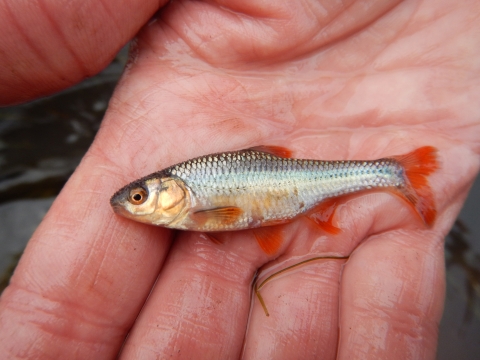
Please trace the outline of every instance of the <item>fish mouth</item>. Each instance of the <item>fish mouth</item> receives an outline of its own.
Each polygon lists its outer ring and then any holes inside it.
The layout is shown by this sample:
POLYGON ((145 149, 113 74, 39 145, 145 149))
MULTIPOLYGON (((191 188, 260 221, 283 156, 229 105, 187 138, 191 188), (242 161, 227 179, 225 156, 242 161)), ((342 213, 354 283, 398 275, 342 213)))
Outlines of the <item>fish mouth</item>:
POLYGON ((123 204, 125 200, 125 196, 123 192, 119 191, 112 196, 110 200, 110 204, 114 212, 118 214, 123 214, 125 213, 125 209, 123 205, 121 204, 123 204))
POLYGON ((112 207, 119 206, 120 206, 121 203, 126 200, 126 197, 124 188, 121 189, 114 193, 110 199, 110 204, 112 207))
POLYGON ((112 203, 111 201, 111 206, 113 210, 116 214, 120 214, 123 213, 124 209, 121 205, 117 203, 112 203))

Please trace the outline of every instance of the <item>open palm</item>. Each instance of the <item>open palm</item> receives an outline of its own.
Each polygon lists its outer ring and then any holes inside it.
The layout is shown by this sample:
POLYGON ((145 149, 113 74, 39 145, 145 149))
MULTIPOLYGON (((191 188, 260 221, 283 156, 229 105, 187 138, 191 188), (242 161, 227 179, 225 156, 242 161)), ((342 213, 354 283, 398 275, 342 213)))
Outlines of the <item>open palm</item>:
MULTIPOLYGON (((131 59, 113 97, 95 142, 32 238, 10 284, 0 301, 0 348, 14 357, 112 358, 121 351, 122 358, 239 358, 277 359, 344 358, 434 358, 443 303, 444 285, 443 239, 457 215, 478 168, 480 104, 474 96, 479 93, 480 41, 480 6, 474 1, 366 1, 336 3, 327 1, 280 2, 246 1, 174 1, 148 22, 132 45, 131 59), (301 219, 283 228, 284 242, 279 252, 271 256, 262 253, 250 231, 220 234, 221 245, 213 243, 201 233, 176 232, 133 222, 114 215, 107 201, 116 189, 135 179, 178 162, 203 154, 251 147, 258 145, 281 145, 292 149, 295 157, 323 159, 371 159, 402 154, 427 144, 437 147, 441 168, 430 177, 439 215, 433 228, 426 228, 404 202, 386 193, 375 192, 348 199, 336 210, 335 223, 343 232, 334 236, 317 230, 301 219), (300 266, 268 283, 261 291, 271 315, 266 317, 258 301, 251 298, 252 280, 257 270, 267 264, 267 274, 308 258, 321 255, 350 256, 348 260, 320 260, 300 266)), ((64 86, 61 76, 47 85, 35 77, 10 78, 8 74, 3 77, 13 84, 11 92, 0 86, 5 101, 16 101, 64 86), (28 81, 40 83, 36 89, 26 92, 28 81)), ((129 7, 116 9, 117 25, 134 32, 135 26, 127 23, 129 7)), ((105 44, 94 42, 79 54, 105 53, 105 44)), ((135 19, 135 24, 143 23, 155 5, 143 5, 143 19, 135 19)), ((89 71, 78 66, 70 78, 73 82, 89 71)), ((118 37, 110 49, 121 44, 118 37)))

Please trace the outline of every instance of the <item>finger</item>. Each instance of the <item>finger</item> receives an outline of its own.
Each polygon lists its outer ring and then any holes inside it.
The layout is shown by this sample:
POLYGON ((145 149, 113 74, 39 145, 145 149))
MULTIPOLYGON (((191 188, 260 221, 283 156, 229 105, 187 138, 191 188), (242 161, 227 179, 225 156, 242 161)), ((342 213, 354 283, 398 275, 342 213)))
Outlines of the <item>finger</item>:
POLYGON ((299 57, 334 41, 347 36, 375 21, 398 4, 400 0, 376 1, 370 0, 359 2, 304 1, 300 3, 296 2, 231 1, 220 0, 208 3, 187 1, 173 3, 169 8, 164 21, 179 36, 189 45, 195 55, 212 64, 230 67, 240 64, 243 68, 252 62, 274 63, 299 57), (216 24, 214 27, 202 26, 207 23, 216 24))
POLYGON ((215 244, 199 233, 190 233, 180 232, 177 237, 160 276, 123 348, 122 357, 126 359, 166 358, 170 356, 190 356, 196 354, 202 358, 217 359, 230 359, 239 358, 241 352, 251 300, 251 285, 254 273, 264 255, 262 255, 250 232, 215 235, 223 240, 221 244, 215 244))
POLYGON ((130 0, 114 1, 110 0, 98 1, 18 1, 1 0, 0 5, 0 64, 0 105, 24 101, 60 90, 98 72, 108 64, 121 47, 127 43, 149 19, 166 1, 144 1, 130 0))
POLYGON ((249 326, 245 341, 245 349, 244 358, 249 359, 331 359, 335 358, 338 335, 338 299, 340 275, 344 260, 318 260, 289 273, 267 285, 261 290, 269 313, 268 318, 256 300, 252 312, 249 326))
MULTIPOLYGON (((342 275, 340 311, 340 333, 338 358, 383 358, 402 359, 431 358, 435 356, 438 327, 442 313, 445 283, 444 272, 443 239, 459 211, 468 190, 468 185, 477 169, 474 158, 462 147, 453 146, 441 151, 441 161, 442 167, 437 174, 432 176, 432 185, 435 194, 451 194, 447 197, 437 197, 438 218, 432 230, 412 227, 412 219, 400 226, 392 224, 386 229, 378 228, 373 230, 374 235, 356 251, 346 266, 342 275), (466 159, 460 164, 456 159, 466 159)), ((389 210, 377 211, 375 222, 383 222, 399 216, 399 207, 389 210)), ((353 215, 354 211, 345 212, 353 215)))
MULTIPOLYGON (((336 357, 338 338, 339 288, 345 259, 329 259, 325 258, 312 261, 287 271, 266 284, 260 291, 270 314, 266 316, 257 299, 255 301, 246 338, 245 357, 249 359, 257 359, 270 358, 287 359, 298 356, 307 359, 321 358, 331 359, 336 357)), ((336 221, 343 231, 337 235, 331 235, 311 225, 310 221, 299 221, 291 226, 293 240, 288 252, 283 256, 288 261, 282 261, 260 278, 260 283, 270 274, 305 260, 323 256, 332 257, 348 256, 370 232, 381 232, 391 227, 399 227, 415 220, 414 215, 400 201, 385 193, 373 193, 361 196, 357 196, 341 204, 336 212, 336 221)))
POLYGON ((442 315, 445 286, 444 277, 443 237, 436 232, 422 231, 404 231, 400 230, 374 236, 357 251, 345 268, 342 278, 340 314, 340 336, 338 358, 359 359, 367 358, 372 359, 427 359, 435 357, 439 322, 442 315))
POLYGON ((66 358, 110 358, 115 356, 134 321, 155 280, 169 246, 169 231, 139 224, 115 217, 109 206, 109 196, 123 182, 116 167, 95 156, 87 156, 57 198, 48 214, 30 241, 9 285, 2 295, 0 305, 0 352, 11 358, 41 358, 45 357, 66 358))

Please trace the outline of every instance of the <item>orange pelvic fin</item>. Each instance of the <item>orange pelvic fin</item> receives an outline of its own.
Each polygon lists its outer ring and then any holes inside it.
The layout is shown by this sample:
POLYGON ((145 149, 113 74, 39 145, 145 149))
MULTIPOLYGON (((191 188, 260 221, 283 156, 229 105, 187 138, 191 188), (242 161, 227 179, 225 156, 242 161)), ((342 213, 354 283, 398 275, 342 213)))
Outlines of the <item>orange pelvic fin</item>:
POLYGON ((436 210, 432 191, 428 182, 428 176, 439 168, 436 154, 438 150, 431 146, 426 146, 417 149, 407 154, 392 157, 403 166, 407 178, 409 182, 410 187, 402 191, 402 195, 412 204, 425 223, 430 226, 435 221, 436 215, 436 210))
POLYGON ((271 255, 277 252, 280 248, 284 240, 282 226, 271 226, 267 227, 257 228, 253 230, 254 235, 258 243, 261 248, 266 254, 271 255))
POLYGON ((341 229, 333 225, 333 219, 336 208, 337 208, 338 198, 332 198, 323 201, 318 205, 305 217, 313 222, 316 226, 322 229, 322 230, 331 234, 337 234, 341 232, 341 229))
POLYGON ((240 207, 223 207, 208 209, 197 211, 192 214, 192 219, 194 219, 197 223, 202 225, 208 222, 213 224, 217 223, 222 224, 230 224, 236 221, 240 217, 243 211, 240 207))
POLYGON ((268 153, 275 156, 285 158, 291 158, 292 156, 292 151, 289 149, 285 147, 277 146, 262 145, 254 147, 247 149, 261 152, 268 153))

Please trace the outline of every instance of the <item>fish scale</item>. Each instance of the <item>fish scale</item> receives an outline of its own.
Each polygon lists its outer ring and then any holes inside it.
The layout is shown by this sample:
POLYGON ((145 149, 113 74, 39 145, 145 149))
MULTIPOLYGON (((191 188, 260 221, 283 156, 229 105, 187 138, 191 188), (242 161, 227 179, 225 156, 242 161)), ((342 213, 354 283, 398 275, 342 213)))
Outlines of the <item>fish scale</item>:
POLYGON ((403 187, 406 181, 402 166, 392 159, 384 159, 373 161, 327 161, 292 159, 287 159, 254 150, 245 150, 237 152, 229 152, 201 157, 178 164, 162 171, 162 176, 179 177, 191 192, 192 204, 192 211, 229 206, 240 207, 243 211, 242 216, 227 225, 214 222, 206 224, 202 231, 213 231, 250 228, 261 226, 262 222, 277 221, 287 221, 309 211, 325 199, 343 195, 351 192, 386 186, 395 187, 403 187))

